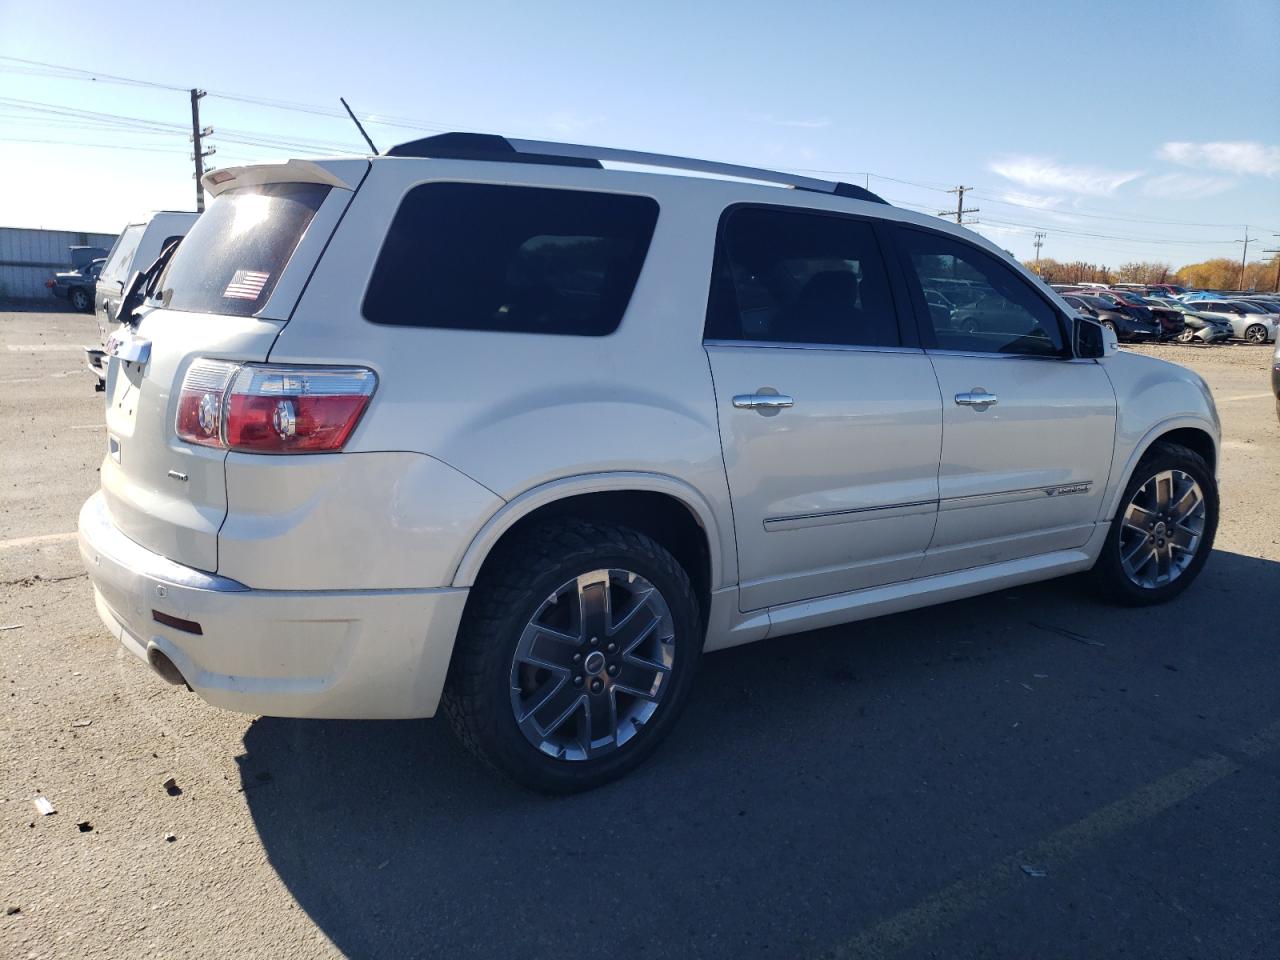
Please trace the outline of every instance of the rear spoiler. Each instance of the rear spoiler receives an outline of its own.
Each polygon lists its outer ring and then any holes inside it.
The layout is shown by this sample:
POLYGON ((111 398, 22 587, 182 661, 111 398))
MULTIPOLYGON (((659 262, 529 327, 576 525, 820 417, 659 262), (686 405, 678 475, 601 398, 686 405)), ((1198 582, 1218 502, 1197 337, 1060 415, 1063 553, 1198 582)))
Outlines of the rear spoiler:
POLYGON ((317 183, 352 191, 368 170, 369 161, 364 159, 345 159, 310 161, 294 159, 283 163, 269 163, 219 168, 204 175, 202 181, 205 191, 213 196, 234 187, 252 186, 270 183, 317 183))

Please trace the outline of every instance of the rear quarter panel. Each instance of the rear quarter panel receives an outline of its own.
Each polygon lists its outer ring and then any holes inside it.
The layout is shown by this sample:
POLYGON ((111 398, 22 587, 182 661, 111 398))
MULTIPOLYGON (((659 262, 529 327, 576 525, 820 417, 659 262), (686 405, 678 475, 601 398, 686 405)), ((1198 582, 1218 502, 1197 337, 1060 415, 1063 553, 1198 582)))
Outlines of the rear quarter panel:
POLYGON ((634 174, 521 165, 386 159, 375 162, 271 355, 272 362, 355 363, 372 367, 379 376, 378 393, 347 449, 352 452, 407 451, 428 455, 463 473, 507 501, 573 476, 573 492, 584 491, 580 478, 600 475, 600 489, 611 488, 605 477, 633 471, 670 479, 672 489, 692 487, 714 512, 721 584, 737 582, 728 492, 720 446, 711 374, 701 342, 717 218, 726 200, 703 182, 634 174), (481 332, 375 325, 363 319, 360 305, 390 221, 407 190, 430 179, 586 189, 653 196, 660 208, 655 234, 628 310, 618 330, 605 338, 481 332))

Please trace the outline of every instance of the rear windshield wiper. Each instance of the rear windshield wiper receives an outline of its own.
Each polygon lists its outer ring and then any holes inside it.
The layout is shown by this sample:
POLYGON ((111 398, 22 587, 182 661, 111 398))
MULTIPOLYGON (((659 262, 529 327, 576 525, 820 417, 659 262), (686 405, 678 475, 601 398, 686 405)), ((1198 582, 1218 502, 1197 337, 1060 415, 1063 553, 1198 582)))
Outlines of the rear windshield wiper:
POLYGON ((168 245, 150 266, 141 271, 136 271, 131 277, 125 289, 117 315, 117 321, 134 327, 139 321, 135 311, 153 295, 158 280, 181 241, 177 239, 168 245))

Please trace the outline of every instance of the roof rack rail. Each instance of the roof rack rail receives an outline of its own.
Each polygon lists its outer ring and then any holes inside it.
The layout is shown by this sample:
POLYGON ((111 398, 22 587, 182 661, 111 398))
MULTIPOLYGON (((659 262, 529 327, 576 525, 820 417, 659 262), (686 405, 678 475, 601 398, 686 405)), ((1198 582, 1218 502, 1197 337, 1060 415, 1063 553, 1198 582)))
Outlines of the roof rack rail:
POLYGON ((886 204, 884 199, 868 190, 849 183, 817 179, 765 169, 676 156, 595 146, 506 138, 499 135, 455 132, 437 135, 397 145, 386 151, 385 156, 477 160, 601 168, 604 161, 680 170, 770 183, 797 189, 886 204))

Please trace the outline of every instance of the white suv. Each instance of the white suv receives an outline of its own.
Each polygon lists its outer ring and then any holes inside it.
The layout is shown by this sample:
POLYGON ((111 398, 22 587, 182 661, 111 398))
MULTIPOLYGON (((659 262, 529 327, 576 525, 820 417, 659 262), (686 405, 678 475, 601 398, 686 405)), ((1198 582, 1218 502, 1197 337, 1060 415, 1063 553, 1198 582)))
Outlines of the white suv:
POLYGON ((442 704, 468 746, 499 771, 540 790, 593 787, 632 768, 666 735, 689 695, 700 653, 1089 570, 1111 595, 1145 604, 1182 592, 1207 560, 1217 524, 1218 418, 1206 384, 1185 368, 1125 352, 996 247, 963 229, 888 204, 860 188, 747 168, 616 150, 452 134, 406 144, 381 157, 224 168, 205 177, 213 202, 166 265, 131 291, 111 341, 103 486, 81 510, 81 542, 101 617, 122 643, 166 678, 227 709, 296 717, 399 718, 432 716, 442 704), (605 168, 602 161, 697 172, 697 177, 605 168))

